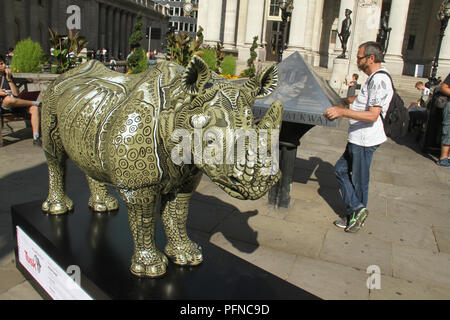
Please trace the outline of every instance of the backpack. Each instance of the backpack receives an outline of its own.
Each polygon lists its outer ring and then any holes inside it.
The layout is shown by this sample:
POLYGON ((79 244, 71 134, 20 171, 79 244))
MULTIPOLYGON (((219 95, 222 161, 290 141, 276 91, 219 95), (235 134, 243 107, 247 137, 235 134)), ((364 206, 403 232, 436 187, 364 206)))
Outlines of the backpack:
MULTIPOLYGON (((393 81, 389 73, 385 71, 381 70, 375 73, 382 73, 387 74, 391 82, 393 90, 393 94, 385 119, 380 112, 380 116, 383 122, 385 134, 389 137, 394 138, 398 138, 403 136, 407 134, 410 120, 408 111, 402 99, 398 94, 394 86, 393 81)), ((371 78, 369 82, 370 85, 371 78)))

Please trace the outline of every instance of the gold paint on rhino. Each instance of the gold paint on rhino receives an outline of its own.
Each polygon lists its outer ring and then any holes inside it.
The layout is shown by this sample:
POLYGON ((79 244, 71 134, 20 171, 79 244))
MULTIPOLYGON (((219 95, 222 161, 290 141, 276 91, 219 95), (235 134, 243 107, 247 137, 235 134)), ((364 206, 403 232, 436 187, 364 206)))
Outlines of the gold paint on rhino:
MULTIPOLYGON (((272 66, 240 87, 233 85, 209 70, 201 58, 194 56, 186 70, 177 64, 166 62, 159 63, 140 74, 126 75, 111 71, 95 60, 77 67, 62 75, 49 87, 44 96, 42 114, 43 148, 47 159, 49 174, 49 194, 41 208, 50 214, 61 214, 73 210, 74 204, 67 196, 64 189, 65 160, 68 156, 87 176, 91 195, 88 204, 94 211, 104 212, 118 209, 118 201, 108 193, 107 184, 116 187, 127 207, 130 227, 134 243, 134 250, 130 271, 137 276, 159 277, 165 273, 168 263, 166 255, 175 263, 181 265, 199 265, 203 260, 201 247, 189 239, 186 230, 189 201, 204 173, 231 196, 243 199, 258 199, 281 177, 279 172, 269 175, 262 175, 265 164, 255 159, 253 146, 245 145, 245 162, 216 165, 204 164, 173 163, 170 151, 177 145, 171 138, 175 130, 182 129, 192 133, 199 125, 205 130, 214 126, 231 129, 279 129, 281 124, 282 103, 276 100, 258 126, 254 126, 251 108, 255 98, 267 97, 277 87, 278 75, 276 67, 272 66), (168 242, 163 254, 156 249, 155 240, 156 205, 161 196, 161 209, 162 219, 168 242)), ((196 150, 193 145, 191 152, 195 154, 196 150)), ((206 141, 199 141, 205 147, 206 141)))

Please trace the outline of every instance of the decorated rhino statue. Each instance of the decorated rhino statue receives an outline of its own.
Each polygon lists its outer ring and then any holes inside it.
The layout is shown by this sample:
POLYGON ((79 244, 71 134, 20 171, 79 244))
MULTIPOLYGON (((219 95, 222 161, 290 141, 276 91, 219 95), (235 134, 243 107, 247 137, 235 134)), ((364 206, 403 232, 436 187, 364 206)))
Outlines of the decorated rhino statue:
MULTIPOLYGON (((130 270, 137 276, 157 277, 165 274, 169 258, 177 265, 199 265, 203 260, 201 247, 189 239, 186 229, 189 201, 204 173, 217 185, 233 197, 241 199, 257 199, 264 195, 281 176, 277 170, 262 172, 274 163, 268 163, 255 156, 255 146, 247 142, 244 146, 245 157, 221 163, 173 161, 178 140, 173 137, 173 132, 192 132, 214 127, 219 128, 262 131, 279 129, 281 123, 282 103, 277 100, 258 124, 254 122, 251 109, 255 99, 265 97, 275 90, 278 82, 277 67, 273 66, 239 86, 231 83, 211 71, 200 57, 194 56, 186 69, 174 63, 162 62, 137 75, 126 75, 111 71, 96 61, 90 61, 75 68, 57 78, 44 95, 42 111, 42 128, 43 148, 47 159, 49 174, 49 193, 41 209, 50 214, 57 215, 73 210, 74 205, 65 192, 65 161, 68 156, 86 175, 90 190, 89 207, 96 212, 105 212, 118 209, 118 201, 108 193, 107 185, 115 186, 126 204, 134 246, 130 270), (155 243, 155 226, 157 201, 161 201, 161 216, 167 238, 164 254, 157 249, 155 243)), ((207 147, 211 139, 198 139, 189 151, 195 155, 199 147, 207 147)), ((266 144, 269 154, 276 152, 262 137, 261 142, 266 144)), ((229 149, 234 149, 234 145, 227 145, 229 149)), ((231 150, 225 150, 228 155, 231 150)))

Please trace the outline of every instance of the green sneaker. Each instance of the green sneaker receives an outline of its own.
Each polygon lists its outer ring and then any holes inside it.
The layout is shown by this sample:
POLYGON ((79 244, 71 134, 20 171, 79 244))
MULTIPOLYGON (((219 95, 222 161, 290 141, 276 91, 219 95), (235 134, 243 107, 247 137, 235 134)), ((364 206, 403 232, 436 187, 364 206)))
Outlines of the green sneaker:
POLYGON ((351 216, 347 227, 345 230, 347 232, 357 232, 365 223, 365 221, 369 213, 367 209, 368 208, 362 208, 354 211, 351 216))

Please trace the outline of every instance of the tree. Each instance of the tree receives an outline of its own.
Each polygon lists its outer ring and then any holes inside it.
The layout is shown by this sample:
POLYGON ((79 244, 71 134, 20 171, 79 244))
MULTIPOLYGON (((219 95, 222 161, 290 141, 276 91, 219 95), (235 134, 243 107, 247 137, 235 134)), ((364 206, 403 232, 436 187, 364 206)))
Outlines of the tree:
POLYGON ((146 37, 142 30, 142 14, 140 11, 137 16, 136 21, 133 27, 131 37, 130 35, 129 43, 132 54, 128 57, 127 64, 130 70, 133 74, 142 72, 147 69, 147 59, 145 50, 141 46, 141 41, 146 37))
POLYGON ((258 36, 253 37, 253 41, 252 45, 250 49, 250 57, 247 61, 247 64, 248 68, 243 71, 243 76, 246 77, 251 77, 255 76, 256 72, 256 68, 254 62, 255 61, 257 57, 257 53, 255 51, 256 47, 257 49, 257 44, 258 36))

